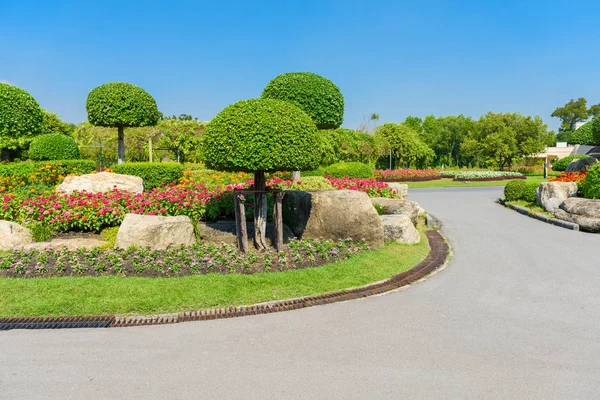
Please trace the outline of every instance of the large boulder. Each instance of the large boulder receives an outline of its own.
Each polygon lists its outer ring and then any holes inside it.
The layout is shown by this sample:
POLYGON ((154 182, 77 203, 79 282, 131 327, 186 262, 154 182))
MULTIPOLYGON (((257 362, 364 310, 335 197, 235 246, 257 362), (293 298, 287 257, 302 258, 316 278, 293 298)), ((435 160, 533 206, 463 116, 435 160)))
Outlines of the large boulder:
POLYGON ((0 223, 0 250, 11 250, 16 248, 20 248, 26 245, 33 243, 33 236, 30 230, 14 222, 1 220, 0 223))
POLYGON ((384 232, 384 240, 387 242, 393 241, 398 243, 413 244, 419 243, 421 239, 420 234, 411 221, 411 219, 406 215, 382 215, 380 217, 384 232))
POLYGON ((568 198, 561 204, 559 209, 556 210, 555 215, 560 219, 579 224, 581 230, 592 232, 600 232, 600 200, 577 198, 568 198))
POLYGON ((597 159, 593 157, 587 157, 585 158, 575 159, 569 163, 565 170, 567 172, 579 172, 588 171, 590 167, 596 163, 597 159))
POLYGON ((571 197, 576 197, 578 189, 577 183, 573 182, 542 182, 538 187, 536 193, 536 202, 540 207, 544 208, 547 212, 554 213, 565 200, 571 197))
POLYGON ((143 193, 143 181, 141 177, 105 172, 101 172, 94 174, 89 174, 78 176, 67 176, 61 184, 57 187, 56 192, 59 193, 70 194, 76 191, 85 191, 89 193, 93 193, 108 192, 114 189, 124 190, 135 193, 143 193))
POLYGON ((189 217, 185 216, 156 216, 132 214, 127 214, 124 219, 118 231, 115 247, 120 248, 127 248, 131 246, 149 246, 155 249, 163 249, 168 246, 191 245, 195 243, 194 227, 189 217))
POLYGON ((292 191, 286 191, 283 203, 283 216, 284 222, 292 231, 298 239, 309 238, 342 239, 351 238, 355 240, 365 239, 372 248, 378 248, 383 246, 383 230, 379 216, 366 193, 358 191, 346 190, 338 191, 316 191, 312 192, 292 191))
MULTIPOLYGON (((216 243, 224 243, 232 245, 237 245, 236 229, 236 225, 235 221, 226 220, 220 221, 205 223, 199 223, 198 228, 201 240, 204 240, 216 243)), ((266 235, 268 244, 272 245, 273 243, 272 239, 275 233, 274 226, 272 223, 267 223, 266 235)), ((293 232, 284 223, 283 228, 283 237, 284 243, 288 243, 294 236, 293 232)), ((247 221, 247 230, 249 241, 254 237, 254 226, 253 222, 247 221)))
POLYGON ((420 209, 419 205, 415 202, 401 199, 383 198, 372 198, 371 200, 373 204, 376 204, 380 206, 384 215, 405 215, 409 217, 415 226, 418 224, 418 217, 420 209))
POLYGON ((40 242, 28 244, 21 247, 26 250, 33 249, 37 249, 39 250, 47 248, 56 249, 65 249, 75 251, 81 248, 92 249, 97 247, 101 247, 107 244, 107 242, 94 238, 59 238, 44 242, 40 242))
POLYGON ((388 186, 393 189, 396 190, 397 194, 403 198, 406 198, 408 194, 408 185, 394 182, 390 182, 389 184, 388 182, 388 186))

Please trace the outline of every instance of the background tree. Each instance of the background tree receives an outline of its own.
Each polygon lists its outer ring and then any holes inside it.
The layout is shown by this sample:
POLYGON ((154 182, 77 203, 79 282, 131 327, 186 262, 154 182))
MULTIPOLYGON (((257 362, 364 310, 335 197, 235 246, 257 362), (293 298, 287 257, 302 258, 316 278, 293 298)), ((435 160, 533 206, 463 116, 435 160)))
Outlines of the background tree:
MULTIPOLYGON (((584 121, 588 119, 590 112, 587 107, 587 100, 584 98, 579 98, 576 101, 572 99, 562 107, 556 108, 551 115, 553 117, 558 117, 561 121, 559 131, 574 131, 576 127, 576 123, 584 121)), ((592 105, 594 112, 597 112, 598 107, 592 105)))
POLYGON ((426 117, 422 125, 422 136, 424 140, 435 152, 435 165, 462 166, 468 162, 461 152, 461 147, 463 143, 469 136, 470 132, 474 129, 475 123, 472 119, 461 114, 458 116, 450 116, 437 118, 432 115, 426 117))
POLYGON ((386 123, 376 128, 375 135, 384 139, 388 144, 389 148, 396 163, 403 167, 407 168, 413 166, 419 168, 424 168, 434 159, 435 155, 433 151, 421 138, 418 133, 405 124, 386 123))
POLYGON ((43 123, 42 134, 60 134, 68 136, 72 136, 74 133, 77 127, 75 124, 62 121, 58 115, 54 113, 44 109, 42 109, 43 117, 43 123))
POLYGON ((348 162, 360 162, 370 165, 374 167, 377 160, 386 153, 387 143, 379 136, 361 132, 345 128, 339 128, 334 130, 324 130, 320 131, 322 155, 321 158, 321 165, 326 166, 343 161, 348 162))
POLYGON ((359 126, 356 130, 358 132, 366 133, 370 133, 372 128, 371 127, 371 123, 375 123, 375 125, 380 118, 380 115, 376 113, 372 113, 367 119, 367 117, 363 115, 363 120, 359 126))
MULTIPOLYGON (((208 123, 205 134, 202 138, 203 160, 209 168, 220 170, 254 172, 254 190, 261 191, 266 190, 265 172, 287 170, 312 170, 319 166, 320 155, 316 150, 321 143, 316 126, 309 116, 296 106, 287 102, 273 99, 252 99, 238 102, 227 107, 208 123)), ((265 249, 267 246, 265 238, 267 210, 266 194, 258 192, 255 196, 254 208, 255 228, 254 244, 257 249, 265 249)))
POLYGON ((151 126, 156 125, 161 115, 158 109, 154 98, 143 89, 128 83, 115 82, 102 85, 94 89, 89 93, 86 104, 89 122, 97 126, 118 128, 118 164, 123 163, 125 155, 124 128, 131 127, 151 126))
POLYGON ((39 105, 35 99, 27 92, 17 87, 4 83, 0 83, 0 150, 3 158, 11 159, 22 150, 28 148, 29 144, 35 135, 41 133, 43 128, 43 115, 39 105))

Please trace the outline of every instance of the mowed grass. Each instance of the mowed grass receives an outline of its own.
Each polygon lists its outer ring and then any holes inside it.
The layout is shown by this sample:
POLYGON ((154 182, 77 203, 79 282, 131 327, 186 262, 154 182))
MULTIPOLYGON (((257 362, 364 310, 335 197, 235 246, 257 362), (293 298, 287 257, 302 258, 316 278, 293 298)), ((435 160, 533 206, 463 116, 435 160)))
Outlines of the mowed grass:
MULTIPOLYGON (((497 181, 480 181, 464 182, 456 181, 446 178, 438 180, 427 181, 421 182, 399 182, 401 183, 405 183, 411 188, 428 188, 451 187, 465 187, 488 186, 504 186, 511 181, 510 179, 497 181)), ((528 182, 534 182, 539 183, 548 181, 541 176, 528 176, 527 179, 528 182)))
POLYGON ((175 278, 127 278, 111 276, 101 277, 73 277, 20 279, 16 278, 0 278, 0 317, 23 316, 52 316, 152 314, 230 306, 248 305, 254 303, 320 294, 363 285, 385 279, 412 268, 425 258, 429 248, 426 237, 423 233, 421 243, 416 245, 387 244, 384 248, 359 255, 351 259, 314 268, 248 275, 204 275, 175 278))

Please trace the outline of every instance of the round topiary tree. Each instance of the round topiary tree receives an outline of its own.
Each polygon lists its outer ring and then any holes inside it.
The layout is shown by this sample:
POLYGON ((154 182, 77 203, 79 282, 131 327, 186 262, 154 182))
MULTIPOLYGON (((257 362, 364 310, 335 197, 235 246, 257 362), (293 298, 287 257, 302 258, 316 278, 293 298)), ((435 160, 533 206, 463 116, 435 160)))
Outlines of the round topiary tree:
POLYGON ((339 127, 343 123, 344 105, 344 99, 340 90, 332 81, 314 73, 304 72, 295 72, 293 73, 286 73, 278 76, 268 83, 262 94, 262 98, 282 100, 293 104, 297 106, 307 114, 314 122, 318 129, 334 129, 339 127))
MULTIPOLYGON (((316 127, 308 115, 292 104, 282 101, 270 99, 252 99, 238 102, 227 107, 209 122, 202 138, 203 159, 207 167, 218 170, 254 172, 254 190, 261 191, 266 190, 265 172, 300 169, 315 169, 320 162, 318 152, 314 150, 319 146, 319 139, 316 127)), ((256 193, 254 207, 255 229, 254 244, 259 249, 266 249, 266 216, 267 212, 266 193, 256 193)))
POLYGON ((80 154, 78 146, 73 138, 62 134, 46 134, 35 137, 32 141, 29 150, 29 158, 36 161, 55 160, 66 160, 79 158, 80 154))
POLYGON ((89 123, 98 126, 118 128, 118 164, 124 163, 125 148, 124 143, 124 128, 131 127, 152 126, 156 125, 160 117, 156 102, 153 97, 141 88, 129 83, 113 82, 96 87, 89 93, 86 104, 89 123))
POLYGON ((43 127, 43 116, 41 108, 35 99, 27 92, 17 87, 4 83, 0 83, 0 151, 16 150, 25 146, 34 136, 42 131, 43 127))

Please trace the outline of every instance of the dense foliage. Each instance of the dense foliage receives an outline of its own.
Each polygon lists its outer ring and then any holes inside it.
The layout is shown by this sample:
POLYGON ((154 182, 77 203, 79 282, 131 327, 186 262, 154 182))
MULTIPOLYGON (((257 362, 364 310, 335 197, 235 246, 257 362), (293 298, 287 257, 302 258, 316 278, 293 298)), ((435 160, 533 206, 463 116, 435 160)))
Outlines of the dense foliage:
POLYGON ((315 124, 302 110, 292 104, 283 101, 270 99, 255 99, 241 101, 227 107, 211 120, 202 139, 204 161, 209 168, 220 170, 248 171, 308 170, 318 167, 321 155, 315 150, 319 148, 320 140, 315 124))
POLYGON ((581 188, 585 198, 596 199, 600 198, 600 163, 597 163, 592 166, 588 172, 584 182, 581 188))
POLYGON ((313 73, 303 72, 281 74, 268 83, 262 94, 262 98, 282 100, 293 104, 297 106, 307 114, 314 122, 318 129, 334 129, 339 127, 343 123, 344 107, 344 98, 339 88, 331 81, 323 77, 313 73))
POLYGON ((43 125, 41 133, 44 134, 60 134, 68 136, 72 136, 75 131, 77 127, 75 124, 62 121, 58 115, 47 110, 42 110, 43 114, 43 125))
POLYGON ((125 127, 148 126, 156 125, 161 114, 159 112, 154 98, 143 89, 132 84, 119 82, 112 82, 96 87, 89 93, 86 104, 89 122, 94 125, 108 127, 125 127))
POLYGON ((560 172, 565 171, 567 167, 572 161, 576 159, 586 158, 589 156, 585 155, 571 155, 555 161, 554 161, 552 165, 552 170, 560 172))
POLYGON ((374 175, 373 168, 366 164, 361 163, 357 162, 342 162, 330 165, 324 168, 324 174, 331 177, 340 178, 346 177, 355 178, 372 178, 374 175))
POLYGON ((0 151, 5 150, 19 150, 27 147, 33 137, 37 134, 41 133, 43 129, 43 115, 39 105, 35 99, 27 92, 14 86, 0 82, 0 151))
POLYGON ((382 137, 345 128, 339 128, 332 130, 324 130, 320 132, 322 147, 321 165, 325 166, 343 161, 348 162, 360 162, 374 166, 377 160, 381 157, 386 154, 388 147, 387 143, 382 137))
POLYGON ((37 136, 32 141, 29 150, 29 158, 35 161, 48 160, 65 160, 76 159, 80 157, 79 149, 75 141, 72 137, 61 134, 46 134, 37 136))
POLYGON ((141 177, 143 180, 145 190, 150 190, 170 183, 179 181, 183 175, 183 165, 176 163, 161 163, 139 162, 137 163, 127 163, 116 165, 112 168, 113 172, 120 174, 131 175, 141 177))
MULTIPOLYGON (((577 123, 587 120, 590 116, 597 117, 600 113, 600 104, 594 105, 587 107, 587 100, 584 98, 579 98, 576 100, 572 99, 562 107, 556 108, 551 115, 553 117, 558 117, 561 121, 561 125, 559 129, 562 132, 573 132, 577 123)), ((569 142, 572 143, 585 144, 587 143, 569 142)))
POLYGON ((370 197, 380 197, 393 198, 397 197, 397 191, 389 187, 386 183, 377 181, 375 178, 365 179, 343 177, 345 178, 329 178, 329 180, 334 187, 339 190, 353 190, 365 192, 370 197))
POLYGON ((405 169, 395 170, 374 170, 375 177, 379 180, 386 181, 394 181, 398 182, 409 181, 424 181, 431 180, 440 179, 441 177, 440 171, 431 169, 425 170, 405 169))
POLYGON ((293 190, 307 191, 326 190, 334 190, 335 188, 328 179, 320 176, 302 176, 300 181, 292 183, 292 184, 286 187, 286 189, 293 190))
POLYGON ((386 123, 378 127, 375 132, 375 136, 382 138, 387 144, 398 166, 408 168, 412 166, 419 168, 424 168, 433 161, 435 154, 433 150, 424 142, 418 132, 405 124, 386 123))
POLYGON ((512 180, 506 184, 504 191, 504 197, 506 201, 517 201, 522 199, 526 186, 526 181, 520 180, 512 180))

